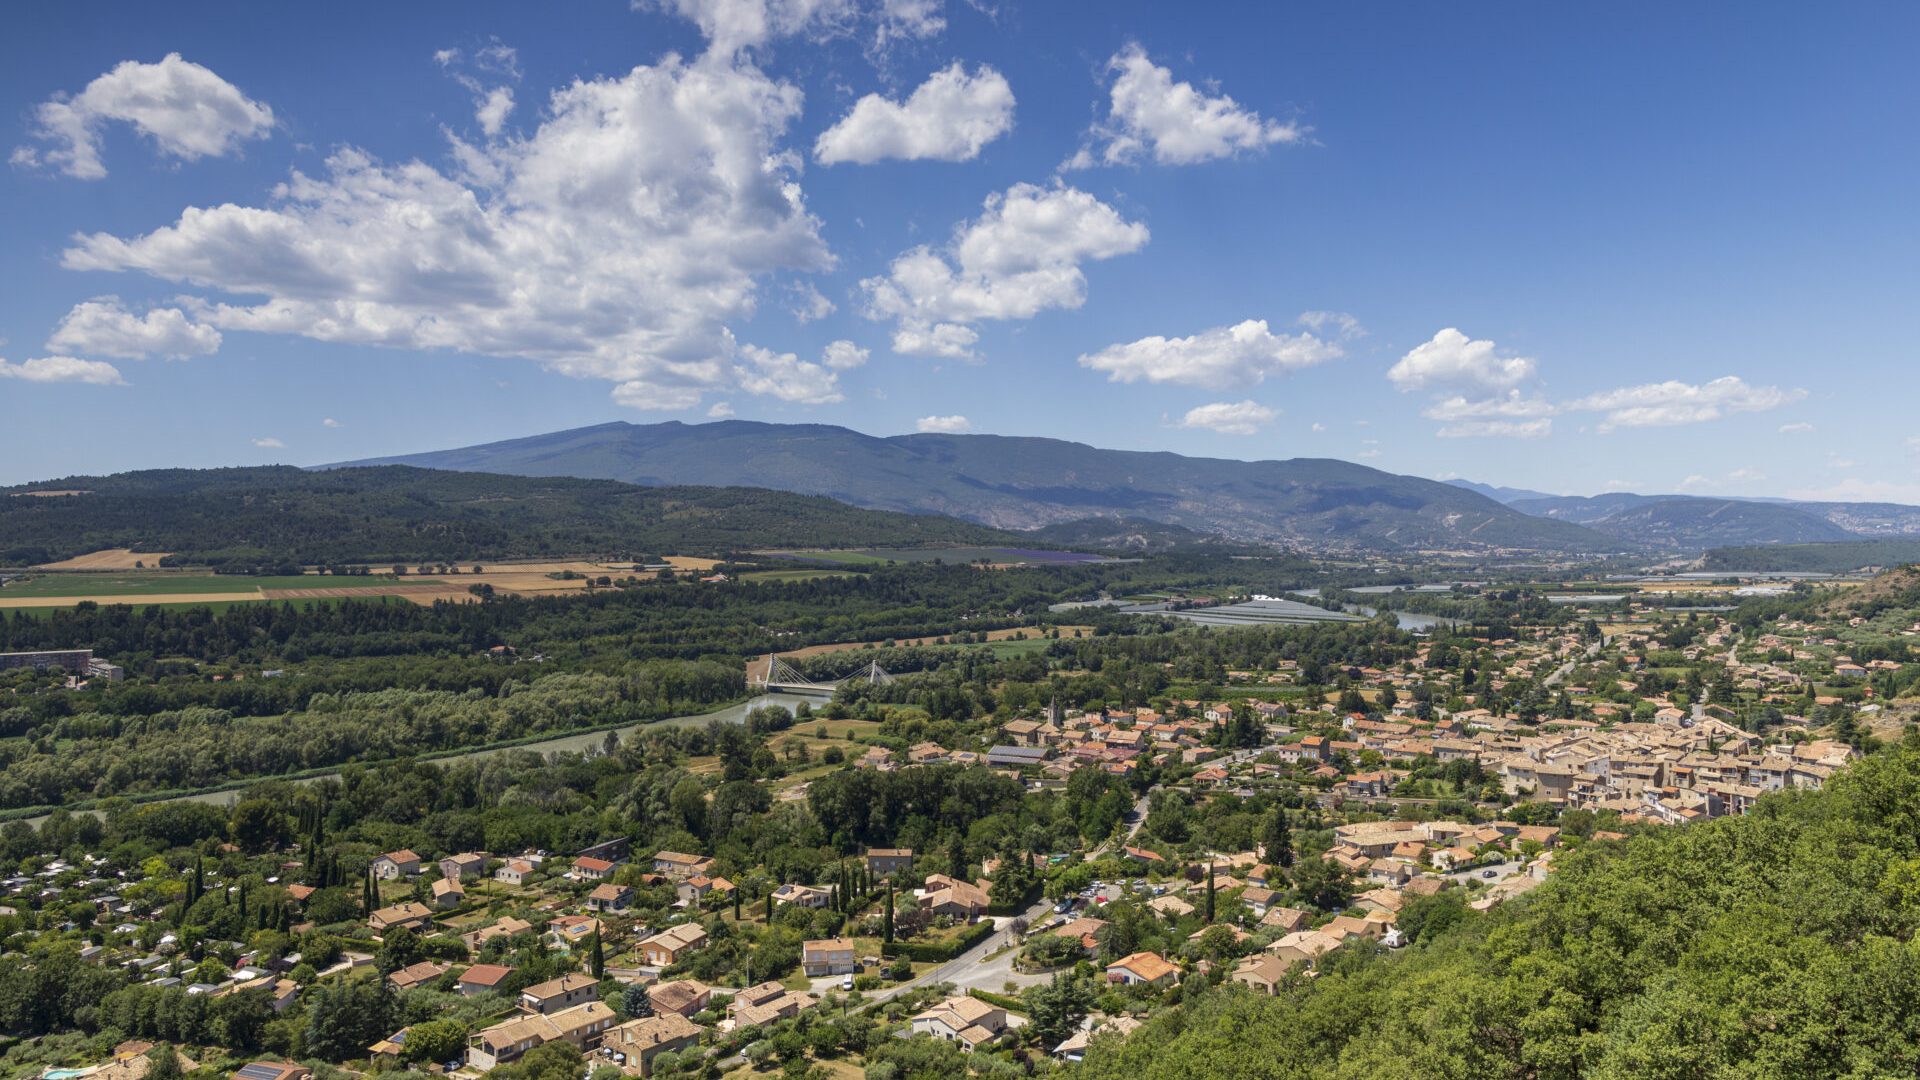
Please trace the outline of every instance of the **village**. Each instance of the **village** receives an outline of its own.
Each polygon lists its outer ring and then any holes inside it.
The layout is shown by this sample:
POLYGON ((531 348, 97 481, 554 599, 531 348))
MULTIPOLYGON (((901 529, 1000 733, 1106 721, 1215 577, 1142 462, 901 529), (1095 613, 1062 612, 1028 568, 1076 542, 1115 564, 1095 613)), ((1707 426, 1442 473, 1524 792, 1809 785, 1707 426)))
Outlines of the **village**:
MULTIPOLYGON (((1137 708, 1043 706, 911 741, 874 737, 839 769, 908 780, 921 769, 982 770, 1035 795, 1097 794, 1120 811, 1102 841, 1072 850, 866 848, 849 860, 784 872, 692 850, 638 851, 622 836, 572 852, 388 849, 352 869, 317 835, 250 836, 248 802, 231 808, 230 840, 198 848, 191 861, 129 867, 96 850, 19 859, 0 911, 11 945, 43 949, 78 941, 77 963, 120 972, 194 1016, 169 1021, 181 1042, 213 1021, 264 1027, 304 1003, 308 1032, 296 1040, 314 1057, 313 1013, 338 993, 370 986, 414 1020, 323 1056, 472 1076, 564 1057, 630 1076, 709 1075, 849 1052, 872 1057, 874 1040, 934 1040, 963 1055, 1011 1047, 1072 1064, 1096 1038, 1122 1038, 1184 986, 1233 984, 1271 995, 1353 950, 1399 950, 1442 912, 1487 910, 1537 888, 1568 849, 1747 811, 1770 791, 1821 788, 1854 758, 1876 712, 1874 681, 1904 665, 1851 657, 1865 619, 1776 623, 1757 633, 1715 615, 1676 618, 1650 609, 1490 639, 1421 639, 1398 663, 1305 673, 1296 661, 1225 673, 1218 699, 1168 698, 1137 708), (1203 832, 1197 820, 1239 812, 1238 830, 1203 832), (187 922, 230 929, 229 937, 184 937, 187 922)), ((128 1080, 148 1070, 155 1039, 128 1039, 79 1074, 128 1080)), ((312 1066, 265 1056, 235 1071, 248 1080, 306 1080, 312 1066)), ((42 830, 97 837, 94 819, 60 817, 42 830)), ((815 779, 782 788, 778 801, 807 800, 815 779)))

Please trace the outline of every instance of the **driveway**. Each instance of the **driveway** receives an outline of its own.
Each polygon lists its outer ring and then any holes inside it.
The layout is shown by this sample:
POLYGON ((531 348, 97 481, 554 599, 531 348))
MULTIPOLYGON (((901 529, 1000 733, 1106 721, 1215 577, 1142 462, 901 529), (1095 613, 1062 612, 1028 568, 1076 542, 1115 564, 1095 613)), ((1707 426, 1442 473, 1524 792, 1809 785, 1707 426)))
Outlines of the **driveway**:
MULTIPOLYGON (((864 1008, 873 1008, 910 989, 950 981, 964 989, 984 989, 997 992, 1001 984, 1013 975, 1011 969, 1015 940, 1008 927, 1013 918, 994 919, 997 929, 982 942, 954 959, 906 982, 866 995, 864 1008), (987 960, 987 956, 1006 949, 1004 955, 987 960)), ((1051 903, 1043 898, 1020 916, 1031 926, 1050 911, 1051 903)), ((1038 978, 1013 976, 1017 983, 1022 978, 1038 978)))
POLYGON ((1447 875, 1459 883, 1480 882, 1490 886, 1523 871, 1522 864, 1516 860, 1488 866, 1482 866, 1469 870, 1456 871, 1447 875), (1488 878, 1483 876, 1487 870, 1494 870, 1496 877, 1488 878))

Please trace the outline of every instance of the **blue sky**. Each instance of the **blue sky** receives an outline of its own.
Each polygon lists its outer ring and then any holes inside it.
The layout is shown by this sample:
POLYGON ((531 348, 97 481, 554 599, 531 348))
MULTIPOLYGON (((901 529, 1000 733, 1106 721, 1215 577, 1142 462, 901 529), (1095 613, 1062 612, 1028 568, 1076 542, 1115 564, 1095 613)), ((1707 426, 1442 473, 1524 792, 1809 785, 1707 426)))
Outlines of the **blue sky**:
POLYGON ((940 0, 582 0, 566 4, 36 6, 0 44, 0 227, 0 483, 136 468, 335 460, 455 446, 614 420, 737 418, 835 423, 878 434, 934 429, 1060 436, 1103 446, 1242 458, 1342 457, 1401 472, 1583 493, 1612 489, 1920 500, 1920 422, 1910 418, 1920 223, 1911 201, 1920 152, 1911 51, 1920 11, 1905 5, 1190 5, 940 0))

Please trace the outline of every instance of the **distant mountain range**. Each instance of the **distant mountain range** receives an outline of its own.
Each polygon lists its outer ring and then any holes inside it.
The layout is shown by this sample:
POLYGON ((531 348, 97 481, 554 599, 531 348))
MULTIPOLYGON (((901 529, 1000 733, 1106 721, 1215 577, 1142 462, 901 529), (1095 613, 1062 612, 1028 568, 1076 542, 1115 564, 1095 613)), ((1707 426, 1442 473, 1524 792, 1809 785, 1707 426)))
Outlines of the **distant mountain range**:
POLYGON ((1444 481, 1449 484, 1479 493, 1502 503, 1510 505, 1517 500, 1551 498, 1556 497, 1546 493, 1525 489, 1491 485, 1458 478, 1444 481))
POLYGON ((1569 553, 1621 551, 1639 546, 1573 522, 1523 513, 1473 490, 1328 458, 1252 462, 1104 449, 1050 438, 925 434, 877 437, 834 426, 729 421, 708 423, 608 424, 465 448, 353 462, 524 475, 612 479, 647 485, 750 486, 825 496, 860 507, 949 515, 997 528, 1029 530, 1072 525, 1053 534, 1103 546, 1162 547, 1184 536, 1144 525, 1172 526, 1240 541, 1329 550, 1521 550, 1569 553))
POLYGON ((1657 547, 1688 550, 1727 546, 1845 542, 1920 535, 1920 507, 1883 503, 1816 502, 1771 498, 1741 498, 1613 493, 1591 496, 1555 496, 1455 479, 1449 483, 1480 492, 1526 514, 1579 524, 1614 537, 1629 539, 1657 547))

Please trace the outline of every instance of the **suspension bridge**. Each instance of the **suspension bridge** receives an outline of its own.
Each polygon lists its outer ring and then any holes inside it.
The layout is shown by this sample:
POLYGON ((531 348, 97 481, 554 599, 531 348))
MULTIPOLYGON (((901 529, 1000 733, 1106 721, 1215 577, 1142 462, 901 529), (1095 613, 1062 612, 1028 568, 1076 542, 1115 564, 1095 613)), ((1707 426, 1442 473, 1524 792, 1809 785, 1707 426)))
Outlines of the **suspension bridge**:
POLYGON ((769 654, 765 667, 758 675, 749 678, 750 684, 764 692, 808 695, 831 696, 842 683, 855 679, 864 679, 875 684, 889 684, 896 678, 875 662, 855 674, 831 681, 818 681, 810 679, 780 656, 769 654))

